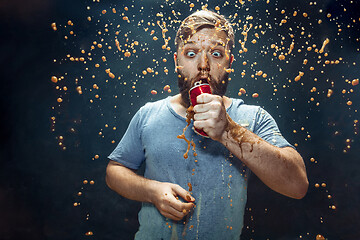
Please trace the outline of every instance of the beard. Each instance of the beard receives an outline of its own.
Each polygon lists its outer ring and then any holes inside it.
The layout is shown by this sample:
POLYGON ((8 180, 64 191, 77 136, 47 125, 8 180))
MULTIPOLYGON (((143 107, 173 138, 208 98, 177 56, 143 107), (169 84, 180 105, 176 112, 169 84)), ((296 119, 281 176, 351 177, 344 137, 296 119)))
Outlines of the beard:
MULTIPOLYGON (((200 77, 203 75, 200 73, 195 77, 191 79, 185 77, 184 75, 180 69, 178 69, 178 86, 180 91, 181 97, 183 101, 184 107, 188 108, 191 104, 189 95, 189 91, 194 85, 197 81, 200 81, 200 77)), ((208 78, 207 82, 210 86, 212 93, 213 94, 221 96, 221 97, 225 95, 227 89, 228 83, 229 73, 225 72, 220 78, 217 82, 215 79, 213 79, 211 75, 208 75, 209 80, 208 78)))

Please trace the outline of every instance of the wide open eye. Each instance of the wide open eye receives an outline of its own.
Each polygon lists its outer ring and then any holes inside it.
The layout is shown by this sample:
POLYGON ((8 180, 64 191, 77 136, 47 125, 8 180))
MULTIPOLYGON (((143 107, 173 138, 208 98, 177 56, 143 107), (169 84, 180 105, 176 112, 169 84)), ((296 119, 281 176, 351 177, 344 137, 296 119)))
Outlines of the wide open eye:
POLYGON ((186 55, 188 57, 194 57, 196 55, 194 51, 191 50, 187 52, 186 55))
POLYGON ((211 54, 215 57, 221 57, 222 55, 223 54, 219 51, 215 51, 211 54))

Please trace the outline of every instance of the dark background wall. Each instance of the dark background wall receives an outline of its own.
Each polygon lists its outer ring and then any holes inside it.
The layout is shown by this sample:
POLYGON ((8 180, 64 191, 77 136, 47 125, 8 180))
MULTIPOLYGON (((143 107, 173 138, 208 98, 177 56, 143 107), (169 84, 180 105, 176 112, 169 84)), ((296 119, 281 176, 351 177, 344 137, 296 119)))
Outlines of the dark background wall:
MULTIPOLYGON (((0 172, 0 239, 131 239, 138 228, 137 213, 141 204, 124 199, 108 189, 104 181, 108 155, 120 139, 134 113, 144 104, 170 95, 161 89, 169 83, 173 94, 177 92, 172 56, 174 49, 173 39, 180 20, 206 3, 193 2, 194 8, 190 9, 190 2, 122 1, 118 2, 104 1, 53 1, 35 0, 30 2, 20 1, 2 1, 0 5, 0 80, 1 133, 0 172), (162 49, 163 41, 157 21, 167 23, 170 51, 162 49), (117 51, 115 37, 119 40, 122 49, 132 51, 131 57, 126 57, 117 51), (65 77, 57 83, 51 82, 51 76, 65 77), (109 67, 115 75, 115 79, 110 78, 106 72, 109 67), (85 61, 71 61, 70 57, 84 57, 85 61), (149 67, 158 73, 142 74, 149 67), (54 21, 58 27, 56 32, 50 26, 54 21), (78 85, 82 87, 83 95, 77 92, 78 85), (149 93, 157 89, 157 96, 149 93), (103 45, 100 49, 94 41, 103 45), (106 63, 100 59, 106 55, 106 63), (140 44, 131 46, 136 40, 140 44), (91 230, 92 236, 85 235, 91 230), (123 20, 126 15, 130 21, 123 20), (57 103, 59 97, 64 101, 57 103), (74 25, 68 25, 70 19, 74 25), (154 34, 159 40, 153 40, 154 34)), ((359 64, 360 10, 358 1, 339 1, 329 0, 318 2, 272 1, 246 1, 243 6, 238 2, 207 2, 209 10, 220 6, 220 13, 230 17, 236 25, 236 38, 244 40, 241 34, 244 24, 253 24, 246 46, 248 53, 239 53, 240 45, 236 40, 234 71, 229 87, 229 96, 236 97, 241 86, 248 92, 241 97, 248 103, 262 106, 274 116, 284 136, 293 144, 297 144, 306 164, 310 183, 308 194, 303 200, 292 200, 271 191, 254 176, 250 180, 248 202, 242 239, 315 239, 319 233, 330 239, 360 239, 359 153, 359 118, 358 107, 360 102, 359 85, 352 86, 351 81, 360 77, 359 64), (327 37, 331 40, 325 50, 328 56, 314 52, 327 37), (292 40, 296 44, 293 51, 283 62, 277 57, 281 52, 287 53, 292 40), (300 71, 305 73, 300 82, 293 81, 300 71), (338 64, 325 64, 326 59, 339 60, 338 64), (271 44, 280 48, 275 57, 271 44), (264 78, 255 74, 261 70, 268 75, 264 78), (326 97, 329 88, 335 93, 330 97, 326 97), (260 93, 258 98, 251 98, 253 92, 260 93), (304 58, 308 60, 307 66, 303 64, 304 58), (315 49, 307 50, 314 43, 315 49), (286 23, 280 24, 282 19, 287 19, 286 23), (241 76, 243 69, 247 74, 241 76)))

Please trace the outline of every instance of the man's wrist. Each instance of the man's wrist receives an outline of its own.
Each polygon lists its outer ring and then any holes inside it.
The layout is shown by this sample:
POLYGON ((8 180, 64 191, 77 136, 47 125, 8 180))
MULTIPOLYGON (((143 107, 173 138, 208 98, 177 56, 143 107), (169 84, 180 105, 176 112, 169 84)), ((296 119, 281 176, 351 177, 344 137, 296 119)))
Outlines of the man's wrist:
POLYGON ((234 122, 228 114, 226 114, 227 120, 227 125, 223 133, 219 142, 221 142, 223 145, 228 146, 229 143, 234 141, 238 143, 239 144, 241 144, 243 136, 246 133, 247 129, 234 122))
POLYGON ((145 182, 145 190, 147 194, 146 198, 146 202, 148 202, 154 204, 155 201, 156 191, 157 190, 159 186, 157 186, 158 184, 158 182, 154 180, 147 179, 145 182))
POLYGON ((219 140, 217 140, 221 143, 226 146, 226 143, 230 140, 229 131, 231 122, 233 122, 232 120, 228 114, 227 112, 226 114, 226 124, 224 130, 221 135, 219 140))

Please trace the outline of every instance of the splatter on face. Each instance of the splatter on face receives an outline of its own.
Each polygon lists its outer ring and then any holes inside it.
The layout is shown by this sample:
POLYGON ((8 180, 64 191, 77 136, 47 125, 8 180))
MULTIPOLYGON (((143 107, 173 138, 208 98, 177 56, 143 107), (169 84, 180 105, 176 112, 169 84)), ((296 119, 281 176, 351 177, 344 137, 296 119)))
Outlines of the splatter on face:
POLYGON ((218 31, 213 28, 203 28, 190 37, 189 39, 184 41, 179 48, 177 54, 175 55, 176 67, 178 75, 178 84, 185 106, 189 106, 190 102, 188 92, 195 82, 201 81, 209 83, 213 93, 222 96, 225 94, 228 84, 229 68, 233 59, 229 55, 229 49, 227 43, 227 37, 224 31, 218 31))

